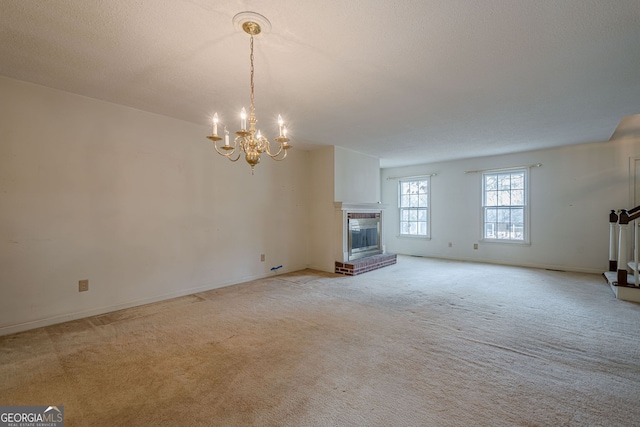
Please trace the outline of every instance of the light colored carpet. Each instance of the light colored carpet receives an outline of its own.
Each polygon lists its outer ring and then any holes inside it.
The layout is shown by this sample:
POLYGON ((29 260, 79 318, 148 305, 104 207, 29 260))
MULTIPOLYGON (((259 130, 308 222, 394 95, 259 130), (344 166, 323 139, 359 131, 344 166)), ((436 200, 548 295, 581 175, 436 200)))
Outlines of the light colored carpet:
POLYGON ((399 256, 399 264, 352 278, 306 270, 0 338, 0 405, 64 405, 67 426, 232 426, 236 425, 293 426, 640 426, 640 305, 616 300, 602 276, 399 256))

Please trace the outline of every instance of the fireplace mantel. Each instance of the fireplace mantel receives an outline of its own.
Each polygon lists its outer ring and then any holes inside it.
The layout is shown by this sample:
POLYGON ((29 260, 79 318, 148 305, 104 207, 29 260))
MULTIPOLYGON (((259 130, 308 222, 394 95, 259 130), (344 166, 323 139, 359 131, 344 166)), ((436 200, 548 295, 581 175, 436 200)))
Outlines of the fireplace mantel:
POLYGON ((370 211, 377 212, 386 209, 389 205, 378 203, 366 203, 344 202, 334 202, 334 206, 337 210, 348 211, 352 212, 355 211, 370 211))

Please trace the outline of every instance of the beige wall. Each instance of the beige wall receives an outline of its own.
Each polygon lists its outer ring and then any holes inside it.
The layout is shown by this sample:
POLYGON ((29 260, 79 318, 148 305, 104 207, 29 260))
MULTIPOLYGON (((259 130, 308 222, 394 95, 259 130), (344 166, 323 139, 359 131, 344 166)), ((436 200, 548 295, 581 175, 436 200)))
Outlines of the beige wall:
POLYGON ((257 166, 253 177, 246 162, 230 163, 216 154, 205 136, 209 128, 10 79, 0 78, 0 319, 0 334, 11 332, 272 275, 270 268, 282 265, 278 273, 305 268, 308 263, 308 239, 301 238, 308 231, 310 190, 307 152, 293 148, 287 161, 276 163, 267 158, 257 166), (78 293, 78 283, 82 279, 89 279, 90 291, 78 293), (267 262, 259 262, 264 252, 267 262))

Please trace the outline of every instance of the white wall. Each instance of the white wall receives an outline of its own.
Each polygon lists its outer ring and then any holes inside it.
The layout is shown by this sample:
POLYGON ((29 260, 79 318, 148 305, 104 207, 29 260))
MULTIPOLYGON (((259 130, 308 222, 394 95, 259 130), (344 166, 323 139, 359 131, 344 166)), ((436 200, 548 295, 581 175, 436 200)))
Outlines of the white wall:
POLYGON ((3 334, 271 275, 270 267, 282 265, 279 273, 305 268, 308 261, 308 240, 302 237, 308 231, 310 190, 307 152, 293 148, 284 163, 263 159, 252 176, 244 160, 232 164, 215 153, 205 136, 210 130, 201 126, 10 79, 0 77, 0 303, 0 334, 3 334), (89 279, 89 292, 78 293, 80 279, 89 279), (260 263, 261 253, 266 254, 266 262, 260 263))
POLYGON ((313 243, 310 252, 310 267, 321 271, 334 272, 337 258, 335 251, 336 243, 336 222, 334 201, 343 201, 365 203, 377 203, 380 198, 380 176, 379 159, 365 154, 335 146, 325 146, 310 152, 310 163, 312 198, 310 204, 310 213, 311 225, 310 239, 313 243))
POLYGON ((463 260, 468 260, 588 272, 604 272, 608 267, 608 214, 611 209, 630 208, 629 188, 630 184, 629 166, 630 158, 640 158, 640 138, 627 138, 622 140, 581 145, 509 155, 455 161, 400 168, 391 168, 382 170, 382 202, 390 205, 385 218, 387 252, 463 260), (522 245, 481 242, 481 173, 464 174, 464 171, 529 165, 542 162, 542 167, 531 169, 529 177, 530 187, 531 245, 522 245), (388 180, 387 177, 410 176, 437 172, 432 178, 431 211, 432 238, 428 240, 398 237, 397 180, 388 180), (479 243, 479 249, 473 250, 473 243, 479 243))
POLYGON ((335 272, 335 261, 333 252, 334 196, 334 146, 327 146, 310 151, 311 192, 310 209, 310 228, 309 241, 313 243, 310 248, 310 267, 322 271, 335 272))
POLYGON ((334 196, 335 201, 367 203, 376 203, 380 202, 380 162, 378 158, 361 153, 336 146, 334 152, 335 183, 334 196))
POLYGON ((279 273, 310 267, 334 271, 334 201, 390 204, 385 213, 385 239, 388 252, 572 270, 600 272, 607 268, 608 210, 630 207, 630 158, 640 158, 639 132, 628 132, 620 140, 518 154, 382 170, 381 181, 376 158, 338 147, 323 147, 310 153, 292 148, 286 161, 276 163, 265 157, 252 177, 246 162, 230 163, 216 154, 205 137, 209 128, 6 78, 0 77, 0 322, 0 335, 276 274, 269 268, 282 265, 279 273), (463 174, 467 170, 518 166, 542 162, 543 167, 531 169, 531 246, 479 243, 479 250, 471 249, 480 237, 480 174, 463 174), (432 240, 397 238, 397 181, 385 178, 438 172, 432 179, 432 240), (89 279, 90 291, 78 293, 80 279, 89 279), (261 253, 266 254, 266 262, 260 263, 261 253))

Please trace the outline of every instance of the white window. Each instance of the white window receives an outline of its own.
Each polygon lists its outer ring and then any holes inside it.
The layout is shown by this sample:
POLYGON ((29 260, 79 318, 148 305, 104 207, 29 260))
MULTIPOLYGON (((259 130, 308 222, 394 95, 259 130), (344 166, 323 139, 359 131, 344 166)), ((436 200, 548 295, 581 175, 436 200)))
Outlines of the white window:
POLYGON ((399 223, 401 236, 411 236, 428 238, 430 235, 430 222, 429 201, 430 177, 424 177, 407 180, 401 180, 399 183, 399 223))
POLYGON ((516 170, 490 171, 483 173, 483 239, 491 241, 501 241, 526 243, 528 239, 527 188, 527 169, 516 170))

